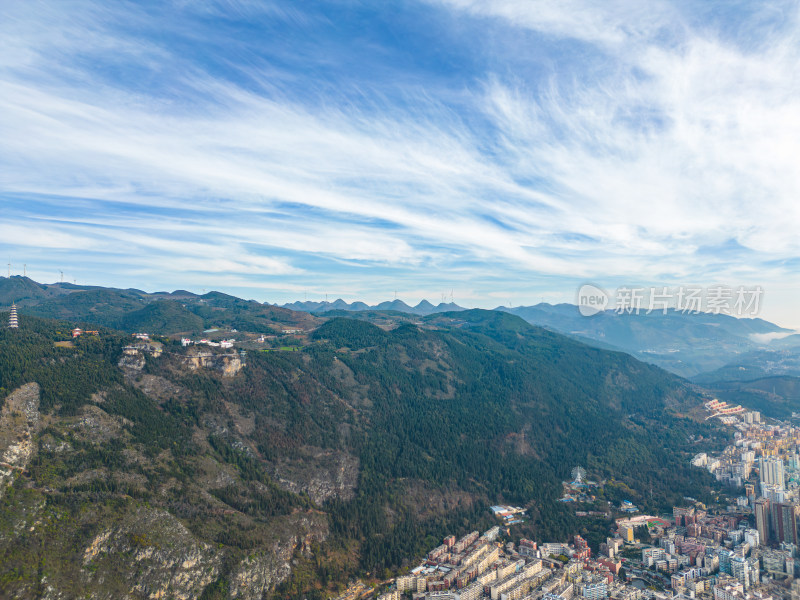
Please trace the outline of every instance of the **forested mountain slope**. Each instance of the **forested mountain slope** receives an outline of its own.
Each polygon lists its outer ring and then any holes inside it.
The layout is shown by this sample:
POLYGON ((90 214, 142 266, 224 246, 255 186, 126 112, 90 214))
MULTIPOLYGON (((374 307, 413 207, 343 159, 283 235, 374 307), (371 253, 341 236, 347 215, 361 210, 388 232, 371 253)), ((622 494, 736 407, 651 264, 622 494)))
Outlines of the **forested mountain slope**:
POLYGON ((383 573, 430 547, 432 537, 490 524, 486 507, 501 500, 530 506, 532 518, 527 534, 543 539, 564 539, 586 527, 559 501, 560 481, 579 463, 596 478, 614 478, 627 498, 653 508, 710 491, 711 479, 687 464, 695 448, 689 435, 717 436, 715 429, 686 417, 701 400, 682 380, 623 354, 591 348, 507 314, 476 310, 432 315, 387 331, 362 320, 332 318, 316 329, 301 352, 248 352, 245 361, 234 352, 183 347, 167 340, 131 347, 130 338, 109 329, 67 345, 70 324, 24 316, 19 330, 0 329, 0 385, 5 404, 25 402, 35 421, 25 421, 13 410, 2 414, 5 428, 29 443, 29 457, 19 451, 0 505, 0 562, 8 567, 0 580, 1 595, 31 597, 50 586, 67 596, 87 594, 110 599, 121 594, 256 598, 278 591, 283 595, 325 597, 327 589, 359 572, 383 573), (6 397, 27 383, 20 396, 6 397))
POLYGON ((67 320, 75 326, 105 326, 128 332, 144 331, 161 334, 199 334, 209 328, 228 327, 255 333, 271 334, 280 333, 281 327, 311 327, 318 321, 309 314, 238 298, 219 292, 210 292, 200 296, 183 290, 149 293, 135 289, 121 289, 92 286, 80 286, 66 283, 40 284, 24 276, 0 277, 0 307, 16 302, 21 313, 40 317, 67 320))

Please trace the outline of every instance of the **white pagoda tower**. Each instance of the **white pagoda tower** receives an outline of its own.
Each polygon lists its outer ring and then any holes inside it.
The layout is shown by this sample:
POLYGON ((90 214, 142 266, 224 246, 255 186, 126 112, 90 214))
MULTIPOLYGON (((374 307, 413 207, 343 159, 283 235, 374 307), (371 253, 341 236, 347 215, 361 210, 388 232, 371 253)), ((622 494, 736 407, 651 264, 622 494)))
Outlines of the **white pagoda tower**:
POLYGON ((15 303, 12 304, 9 316, 9 321, 8 328, 19 328, 18 322, 17 309, 15 303))

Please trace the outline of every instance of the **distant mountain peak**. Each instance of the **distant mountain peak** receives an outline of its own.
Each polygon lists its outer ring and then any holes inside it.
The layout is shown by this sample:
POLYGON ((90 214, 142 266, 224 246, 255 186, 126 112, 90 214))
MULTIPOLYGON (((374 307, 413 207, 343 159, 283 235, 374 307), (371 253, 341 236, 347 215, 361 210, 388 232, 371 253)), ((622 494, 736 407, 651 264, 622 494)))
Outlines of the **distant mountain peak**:
POLYGON ((334 310, 355 311, 393 311, 423 316, 434 313, 466 310, 453 302, 434 305, 426 299, 421 300, 417 305, 412 307, 402 300, 398 299, 389 300, 373 305, 369 305, 360 301, 348 303, 340 298, 333 302, 323 301, 298 301, 282 305, 283 308, 297 311, 322 313, 334 310))

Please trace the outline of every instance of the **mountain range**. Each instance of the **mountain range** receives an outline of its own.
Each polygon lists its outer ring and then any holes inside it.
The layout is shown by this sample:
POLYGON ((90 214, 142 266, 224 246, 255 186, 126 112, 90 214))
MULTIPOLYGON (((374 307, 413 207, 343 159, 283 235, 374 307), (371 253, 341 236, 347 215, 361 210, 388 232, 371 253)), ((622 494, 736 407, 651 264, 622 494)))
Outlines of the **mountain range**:
POLYGON ((424 299, 413 307, 398 299, 382 302, 372 306, 360 301, 349 303, 340 298, 332 302, 324 301, 317 302, 311 301, 295 302, 281 305, 285 308, 298 311, 317 313, 323 313, 331 311, 393 311, 424 316, 435 313, 459 311, 466 309, 452 302, 448 303, 443 302, 435 305, 424 299))
MULTIPOLYGON (((388 322, 406 315, 417 317, 466 310, 452 302, 435 305, 425 300, 413 307, 398 299, 374 305, 338 299, 332 302, 294 302, 281 307, 237 298, 217 292, 198 295, 184 290, 149 293, 134 289, 120 289, 62 283, 40 284, 24 277, 0 278, 0 304, 18 303, 22 312, 44 317, 65 318, 112 327, 125 331, 143 330, 166 334, 200 332, 205 329, 223 325, 265 333, 275 333, 275 326, 294 327, 306 324, 311 327, 318 316, 351 314, 388 322), (225 322, 219 321, 221 307, 228 307, 225 322)), ((499 306, 493 310, 514 314, 529 322, 602 348, 621 351, 682 376, 708 382, 715 372, 744 364, 759 369, 759 375, 800 375, 800 369, 790 366, 800 359, 800 335, 760 318, 736 318, 724 314, 668 312, 619 314, 608 309, 590 317, 582 316, 575 305, 542 303, 532 306, 508 307, 499 306)))
MULTIPOLYGON (((514 314, 533 324, 575 337, 593 345, 623 351, 685 377, 690 377, 725 366, 743 354, 760 349, 787 348, 800 348, 800 336, 792 335, 792 331, 759 318, 736 318, 723 314, 701 313, 685 313, 671 309, 665 313, 655 312, 647 314, 623 313, 607 310, 589 317, 583 316, 575 305, 541 303, 536 305, 513 307, 498 306, 494 310, 514 314)), ((332 311, 394 311, 417 315, 426 315, 465 309, 453 303, 434 305, 425 300, 412 307, 399 299, 370 306, 362 302, 348 303, 341 299, 331 302, 296 302, 282 305, 292 310, 323 314, 332 311)))
POLYGON ((514 533, 539 539, 562 539, 579 532, 595 547, 609 534, 610 520, 577 518, 574 508, 558 501, 562 481, 577 464, 605 484, 596 502, 604 510, 626 498, 653 512, 666 509, 687 495, 713 503, 715 482, 705 471, 689 467, 692 454, 729 444, 728 434, 702 419, 703 392, 682 379, 623 353, 594 347, 500 311, 471 310, 415 315, 382 311, 303 313, 214 293, 173 298, 134 290, 39 288, 17 281, 32 292, 20 312, 20 329, 0 328, 0 453, 5 464, 0 485, 0 563, 14 576, 0 579, 0 596, 33 597, 46 586, 52 596, 113 598, 136 594, 204 598, 327 598, 354 576, 386 576, 429 549, 431 539, 494 524, 487 506, 504 501, 527 506, 531 518, 514 533), (208 346, 181 346, 186 325, 213 328, 246 344, 247 354, 208 346), (131 321, 148 310, 157 312, 166 336, 142 342, 101 322, 129 324, 132 331, 155 320, 131 321), (72 338, 71 328, 80 323, 99 333, 72 338), (262 331, 275 332, 274 344, 259 342, 262 331))
POLYGON ((128 332, 144 331, 157 334, 198 333, 211 327, 226 327, 260 333, 275 333, 281 326, 306 327, 313 325, 317 320, 308 313, 297 312, 271 305, 242 299, 215 291, 200 295, 183 290, 149 293, 135 289, 121 289, 58 283, 54 284, 40 284, 25 277, 0 278, 0 304, 18 303, 20 313, 49 318, 69 320, 79 325, 100 325, 128 332))
MULTIPOLYGON (((575 305, 542 303, 532 306, 509 307, 499 306, 494 310, 515 314, 528 322, 569 336, 600 348, 622 351, 698 383, 719 397, 735 404, 741 403, 775 417, 790 418, 793 413, 800 413, 800 335, 791 330, 759 318, 735 318, 726 314, 688 313, 671 310, 647 314, 619 313, 609 310, 588 317, 581 314, 575 305)), ((378 318, 375 312, 390 310, 416 315, 424 315, 446 310, 466 310, 452 304, 436 307, 425 300, 413 308, 399 300, 368 306, 362 302, 347 303, 340 299, 333 302, 298 302, 283 306, 319 314, 344 314, 360 312, 372 320, 378 318)))

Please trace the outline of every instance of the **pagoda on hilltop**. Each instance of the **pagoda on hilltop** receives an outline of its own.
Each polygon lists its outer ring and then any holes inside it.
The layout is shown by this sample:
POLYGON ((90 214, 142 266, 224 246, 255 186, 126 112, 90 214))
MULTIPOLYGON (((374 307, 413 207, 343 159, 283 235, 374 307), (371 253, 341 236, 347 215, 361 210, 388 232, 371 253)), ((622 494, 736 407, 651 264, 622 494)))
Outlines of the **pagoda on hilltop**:
POLYGON ((9 321, 8 328, 18 328, 19 326, 18 322, 17 309, 15 303, 12 303, 9 316, 9 321))

